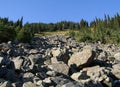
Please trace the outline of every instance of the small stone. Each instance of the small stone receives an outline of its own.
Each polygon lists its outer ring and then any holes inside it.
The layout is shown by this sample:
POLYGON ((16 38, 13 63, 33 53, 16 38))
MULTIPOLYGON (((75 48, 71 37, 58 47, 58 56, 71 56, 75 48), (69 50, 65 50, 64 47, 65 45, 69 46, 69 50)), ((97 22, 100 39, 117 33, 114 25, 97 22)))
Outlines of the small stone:
POLYGON ((36 85, 41 86, 42 86, 42 80, 38 80, 40 81, 37 81, 36 85))
POLYGON ((36 87, 36 85, 34 83, 30 82, 25 82, 23 85, 23 87, 36 87))
POLYGON ((51 81, 49 77, 47 78, 46 78, 42 81, 46 83, 51 83, 51 81))
POLYGON ((45 73, 50 76, 55 76, 56 75, 55 71, 49 71, 45 73))

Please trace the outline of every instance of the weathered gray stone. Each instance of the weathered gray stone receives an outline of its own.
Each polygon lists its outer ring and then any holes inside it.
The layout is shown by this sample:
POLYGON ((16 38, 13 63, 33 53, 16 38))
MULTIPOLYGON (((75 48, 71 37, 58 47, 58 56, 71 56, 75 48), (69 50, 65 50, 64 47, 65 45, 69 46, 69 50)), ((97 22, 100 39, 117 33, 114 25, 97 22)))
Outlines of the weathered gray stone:
POLYGON ((54 71, 47 71, 46 74, 50 76, 56 76, 56 72, 54 71))
POLYGON ((20 70, 23 62, 23 59, 19 56, 15 58, 13 58, 14 66, 15 64, 15 69, 16 69, 20 70))
POLYGON ((108 58, 107 52, 104 51, 100 53, 98 57, 98 60, 105 61, 107 61, 107 56, 108 58))
POLYGON ((38 80, 40 81, 37 81, 36 85, 38 85, 40 87, 44 87, 42 84, 42 80, 38 80))
POLYGON ((61 62, 62 63, 53 63, 52 65, 48 65, 49 68, 54 71, 65 74, 66 75, 68 75, 69 69, 69 68, 65 63, 61 62))
POLYGON ((29 81, 30 82, 25 82, 23 85, 23 87, 37 87, 35 84, 29 81))
POLYGON ((100 82, 92 80, 87 80, 89 81, 81 82, 83 83, 79 86, 86 87, 104 87, 100 82))
POLYGON ((86 72, 80 73, 82 72, 76 72, 78 73, 73 73, 71 76, 71 78, 75 80, 75 81, 88 80, 90 79, 90 75, 89 77, 86 72))
POLYGON ((54 57, 58 57, 58 56, 62 55, 61 50, 59 49, 55 50, 52 50, 52 54, 54 57))
POLYGON ((69 67, 70 66, 75 65, 80 68, 82 68, 89 65, 94 59, 95 54, 92 50, 88 49, 85 49, 81 52, 79 52, 72 55, 68 62, 69 67))
POLYGON ((90 76, 90 78, 94 80, 101 81, 107 78, 107 74, 111 73, 110 72, 110 71, 106 69, 99 66, 94 66, 92 67, 85 68, 84 67, 83 72, 86 71, 88 76, 90 76))
POLYGON ((42 81, 45 83, 51 84, 51 80, 49 76, 48 78, 46 78, 42 81))
POLYGON ((62 49, 56 49, 52 50, 53 59, 55 56, 57 59, 57 61, 62 61, 67 64, 69 59, 69 55, 66 48, 62 49))
POLYGON ((120 64, 116 64, 112 66, 112 71, 113 75, 115 75, 119 80, 120 78, 120 64))
POLYGON ((52 57, 51 59, 51 63, 59 63, 60 61, 56 58, 58 57, 52 57))
POLYGON ((34 74, 27 72, 29 73, 24 73, 23 78, 24 81, 33 81, 34 77, 34 74))
POLYGON ((40 53, 39 52, 39 50, 35 49, 31 49, 29 53, 32 54, 40 53))
POLYGON ((120 53, 117 53, 113 56, 115 57, 115 61, 119 61, 120 63, 120 53))
POLYGON ((110 71, 106 68, 98 66, 93 66, 95 67, 84 68, 81 73, 82 73, 86 72, 89 77, 90 75, 90 79, 92 79, 94 81, 102 82, 106 85, 110 87, 112 87, 113 80, 112 82, 112 80, 110 76, 109 78, 110 71))
POLYGON ((5 79, 0 78, 0 87, 10 87, 11 85, 12 84, 8 81, 3 80, 5 79))
POLYGON ((70 80, 65 78, 61 76, 58 77, 58 76, 54 77, 51 77, 51 79, 56 85, 57 83, 56 87, 60 87, 65 84, 72 81, 70 81, 70 80))
POLYGON ((31 70, 32 69, 33 69, 34 66, 39 59, 42 58, 42 55, 38 54, 32 55, 32 54, 27 57, 30 59, 31 65, 29 66, 31 70))

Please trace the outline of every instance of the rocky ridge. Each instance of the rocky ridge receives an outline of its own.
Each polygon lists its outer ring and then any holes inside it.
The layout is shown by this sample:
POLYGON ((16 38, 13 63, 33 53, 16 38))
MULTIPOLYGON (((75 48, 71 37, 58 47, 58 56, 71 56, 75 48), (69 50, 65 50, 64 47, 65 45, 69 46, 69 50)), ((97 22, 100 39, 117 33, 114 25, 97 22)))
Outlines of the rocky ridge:
MULTIPOLYGON (((116 46, 113 44, 107 44, 107 45, 99 43, 80 43, 76 42, 74 38, 69 36, 61 35, 50 35, 52 36, 34 37, 33 40, 29 43, 20 43, 16 41, 12 42, 10 41, 7 43, 1 43, 0 46, 1 51, 7 53, 7 56, 13 58, 12 61, 14 62, 15 66, 15 70, 19 78, 20 75, 23 78, 19 81, 23 84, 22 85, 18 85, 18 87, 119 87, 120 85, 120 48, 116 46)), ((5 79, 4 78, 0 78, 0 87, 11 87, 11 83, 5 79)))

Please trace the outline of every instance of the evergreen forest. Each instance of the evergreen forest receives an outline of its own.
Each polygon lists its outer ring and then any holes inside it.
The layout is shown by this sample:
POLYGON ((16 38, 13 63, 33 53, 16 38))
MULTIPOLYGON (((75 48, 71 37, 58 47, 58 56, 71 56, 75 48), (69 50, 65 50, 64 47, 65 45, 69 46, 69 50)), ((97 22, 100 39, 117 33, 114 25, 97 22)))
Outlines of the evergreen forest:
POLYGON ((104 19, 96 18, 92 21, 89 24, 86 20, 82 19, 81 18, 80 22, 66 21, 62 21, 55 23, 41 23, 43 22, 36 23, 32 23, 26 22, 28 23, 23 24, 23 17, 14 22, 14 21, 9 20, 9 18, 0 18, 0 43, 3 42, 12 41, 17 40, 21 42, 30 42, 32 38, 33 38, 36 33, 46 32, 61 31, 70 30, 69 35, 73 36, 78 41, 82 42, 86 42, 91 43, 100 41, 100 42, 105 44, 107 43, 118 44, 119 46, 120 42, 120 15, 118 13, 111 17, 108 15, 104 15, 104 19), (74 32, 77 30, 79 32, 74 32))

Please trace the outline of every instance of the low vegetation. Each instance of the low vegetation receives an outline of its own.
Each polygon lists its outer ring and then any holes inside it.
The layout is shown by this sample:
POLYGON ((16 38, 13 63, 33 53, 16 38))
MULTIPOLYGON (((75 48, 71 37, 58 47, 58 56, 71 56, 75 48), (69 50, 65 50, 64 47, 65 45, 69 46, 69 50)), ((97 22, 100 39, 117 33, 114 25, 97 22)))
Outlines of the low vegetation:
POLYGON ((21 42, 30 42, 34 35, 39 36, 55 34, 68 34, 75 37, 77 41, 84 42, 96 42, 100 41, 102 43, 107 43, 120 44, 120 15, 118 13, 113 17, 108 16, 110 15, 105 15, 103 19, 96 18, 96 19, 89 23, 85 20, 83 19, 78 23, 70 21, 63 21, 55 23, 27 23, 23 25, 23 18, 19 19, 15 22, 8 20, 8 18, 0 18, 0 42, 5 42, 10 41, 17 40, 21 42))
POLYGON ((23 27, 22 22, 23 18, 21 18, 21 20, 16 21, 18 22, 9 21, 8 18, 0 18, 0 42, 6 42, 10 41, 17 40, 21 42, 30 42, 30 41, 34 35, 31 33, 30 29, 26 28, 23 27))
POLYGON ((120 33, 120 30, 119 29, 117 30, 110 29, 106 28, 107 29, 101 28, 102 29, 89 28, 85 28, 87 29, 82 29, 78 32, 74 32, 74 31, 69 32, 69 35, 74 36, 77 41, 82 42, 86 42, 91 43, 100 41, 100 42, 105 44, 108 43, 120 45, 120 35, 119 37, 120 33))
POLYGON ((87 42, 91 43, 92 42, 96 42, 100 41, 102 43, 107 44, 105 43, 110 43, 120 45, 120 17, 118 14, 113 17, 111 19, 109 16, 105 16, 104 20, 99 19, 95 18, 97 19, 95 20, 92 22, 91 22, 89 27, 84 27, 79 30, 79 32, 73 32, 75 31, 69 32, 69 36, 70 35, 75 37, 77 41, 83 42, 87 42))

